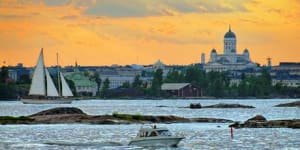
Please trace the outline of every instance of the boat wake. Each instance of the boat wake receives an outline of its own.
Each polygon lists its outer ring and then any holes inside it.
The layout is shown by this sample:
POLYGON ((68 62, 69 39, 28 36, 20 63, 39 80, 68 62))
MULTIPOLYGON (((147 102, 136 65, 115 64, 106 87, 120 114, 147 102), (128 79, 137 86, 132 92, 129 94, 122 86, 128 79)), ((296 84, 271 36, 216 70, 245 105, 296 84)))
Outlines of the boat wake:
POLYGON ((143 150, 147 149, 148 150, 166 149, 168 149, 170 148, 163 145, 159 145, 145 146, 140 146, 124 144, 117 142, 111 142, 113 141, 105 142, 100 142, 82 143, 76 143, 61 141, 57 141, 55 142, 49 142, 43 143, 43 144, 51 146, 55 146, 70 147, 89 147, 106 148, 111 148, 126 149, 143 150))
POLYGON ((125 146, 121 143, 115 142, 103 142, 101 143, 97 142, 85 143, 81 143, 75 142, 77 143, 70 142, 60 141, 57 141, 53 142, 45 142, 44 144, 50 145, 65 146, 84 146, 82 147, 89 146, 103 147, 110 146, 108 147, 113 146, 125 146))

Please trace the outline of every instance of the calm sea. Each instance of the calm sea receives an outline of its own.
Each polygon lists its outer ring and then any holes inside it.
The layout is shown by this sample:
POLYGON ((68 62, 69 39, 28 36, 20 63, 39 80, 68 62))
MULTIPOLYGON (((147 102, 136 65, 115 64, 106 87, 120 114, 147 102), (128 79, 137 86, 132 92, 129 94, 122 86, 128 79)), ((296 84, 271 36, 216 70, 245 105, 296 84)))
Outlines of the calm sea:
MULTIPOLYGON (((92 100, 76 101, 71 104, 61 105, 25 105, 18 101, 0 101, 0 116, 20 116, 29 115, 47 109, 57 107, 78 107, 88 114, 95 115, 111 114, 114 112, 123 113, 153 115, 173 115, 185 117, 211 117, 229 119, 236 121, 244 121, 258 114, 265 116, 268 120, 277 119, 300 119, 300 107, 284 108, 272 107, 277 104, 295 101, 295 99, 264 99, 230 100, 218 99, 216 100, 92 100), (220 103, 237 103, 247 105, 255 106, 255 109, 197 109, 181 108, 187 106, 191 103, 201 103, 201 105, 208 105, 220 103), (165 107, 156 107, 158 106, 167 106, 165 107)), ((120 149, 166 149, 165 147, 161 148, 145 148, 128 146, 130 139, 134 137, 141 125, 137 124, 127 125, 99 125, 77 124, 57 124, 55 125, 0 125, 0 149, 92 149, 107 149, 111 150, 120 149)), ((299 149, 300 145, 300 129, 275 128, 267 129, 238 129, 234 130, 234 138, 231 140, 228 124, 224 123, 179 123, 177 124, 161 124, 157 125, 169 128, 173 134, 183 135, 186 138, 180 142, 178 148, 168 148, 171 149, 187 149, 234 149, 238 150, 243 149, 299 149)))

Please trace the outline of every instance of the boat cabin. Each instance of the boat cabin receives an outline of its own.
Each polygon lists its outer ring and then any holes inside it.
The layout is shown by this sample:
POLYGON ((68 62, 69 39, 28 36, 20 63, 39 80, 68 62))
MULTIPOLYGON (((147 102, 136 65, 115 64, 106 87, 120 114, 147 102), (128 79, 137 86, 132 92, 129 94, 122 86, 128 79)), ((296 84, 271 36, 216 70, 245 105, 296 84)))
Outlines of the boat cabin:
POLYGON ((151 128, 141 128, 137 136, 138 137, 148 137, 163 136, 172 136, 170 132, 167 128, 156 128, 155 126, 151 128))

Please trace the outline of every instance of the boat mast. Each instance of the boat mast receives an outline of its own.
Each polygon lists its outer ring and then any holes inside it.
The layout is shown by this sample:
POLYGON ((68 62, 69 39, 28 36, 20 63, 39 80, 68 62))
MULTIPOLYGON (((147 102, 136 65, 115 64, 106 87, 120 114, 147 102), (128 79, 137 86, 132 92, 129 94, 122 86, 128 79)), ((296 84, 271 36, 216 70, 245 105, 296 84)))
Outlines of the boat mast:
POLYGON ((57 55, 57 78, 58 86, 59 94, 57 95, 61 96, 61 91, 60 78, 60 73, 58 59, 58 52, 57 55))
POLYGON ((46 75, 44 74, 46 74, 45 70, 46 66, 45 67, 44 59, 43 48, 41 48, 41 52, 42 58, 43 59, 42 62, 43 66, 42 64, 43 68, 42 69, 44 81, 43 80, 44 88, 44 94, 45 92, 44 96, 47 97, 48 96, 46 84, 47 80, 46 79, 46 75))

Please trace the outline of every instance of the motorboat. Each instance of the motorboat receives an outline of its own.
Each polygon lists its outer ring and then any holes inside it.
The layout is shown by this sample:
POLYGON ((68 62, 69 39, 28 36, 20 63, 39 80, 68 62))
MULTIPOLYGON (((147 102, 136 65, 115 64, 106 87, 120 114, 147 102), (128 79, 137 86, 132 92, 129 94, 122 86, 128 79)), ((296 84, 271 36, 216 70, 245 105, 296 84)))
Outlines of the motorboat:
POLYGON ((152 125, 154 126, 148 126, 146 127, 142 126, 139 131, 136 137, 131 140, 129 144, 130 145, 142 146, 145 147, 158 146, 177 147, 178 143, 185 137, 179 136, 173 136, 169 130, 167 128, 163 127, 156 127, 156 125, 152 125))

